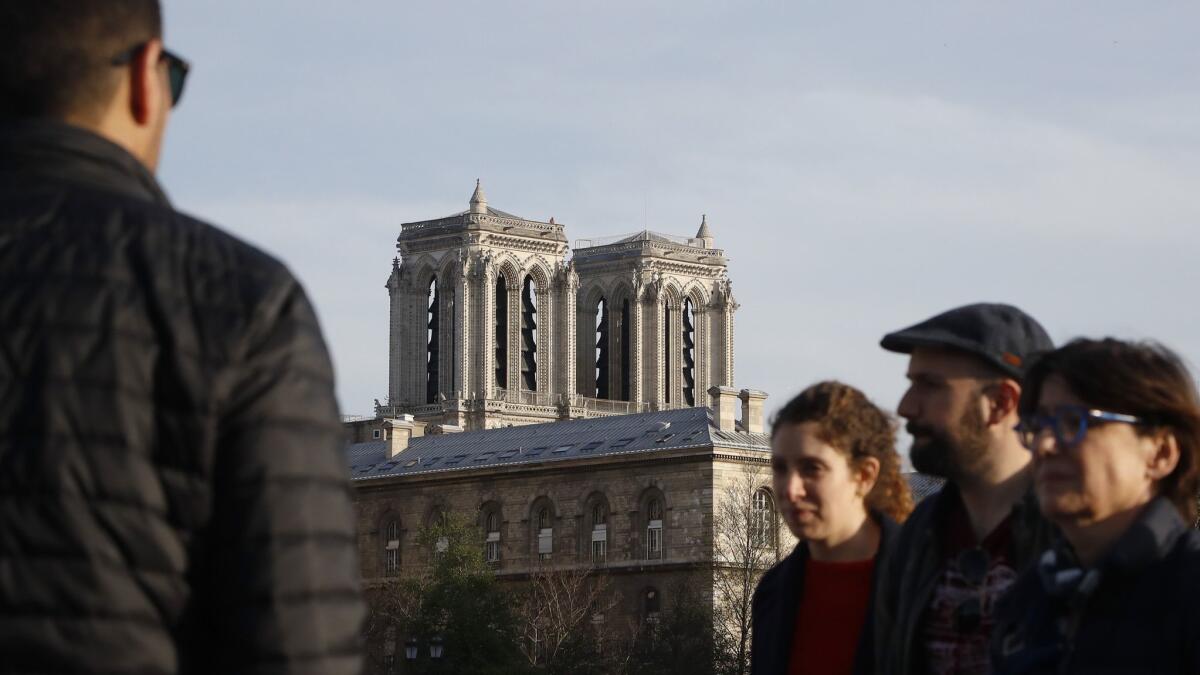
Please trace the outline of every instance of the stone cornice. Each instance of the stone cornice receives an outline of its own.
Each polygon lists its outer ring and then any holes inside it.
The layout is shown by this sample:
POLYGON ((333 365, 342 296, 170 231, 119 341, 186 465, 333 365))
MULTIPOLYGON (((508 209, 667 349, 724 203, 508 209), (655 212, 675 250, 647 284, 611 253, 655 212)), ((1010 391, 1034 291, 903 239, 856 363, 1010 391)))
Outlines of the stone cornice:
POLYGON ((593 258, 617 256, 626 257, 627 252, 636 252, 644 256, 663 257, 673 254, 679 254, 696 258, 702 264, 725 264, 725 257, 722 249, 706 249, 680 244, 650 240, 638 240, 630 242, 625 242, 600 246, 575 249, 575 257, 581 261, 593 258))
POLYGON ((487 214, 475 214, 467 213, 436 219, 401 224, 400 239, 408 239, 422 237, 445 230, 480 230, 506 232, 521 230, 528 232, 527 236, 540 237, 548 237, 557 241, 566 242, 563 224, 541 222, 512 217, 506 217, 487 214))

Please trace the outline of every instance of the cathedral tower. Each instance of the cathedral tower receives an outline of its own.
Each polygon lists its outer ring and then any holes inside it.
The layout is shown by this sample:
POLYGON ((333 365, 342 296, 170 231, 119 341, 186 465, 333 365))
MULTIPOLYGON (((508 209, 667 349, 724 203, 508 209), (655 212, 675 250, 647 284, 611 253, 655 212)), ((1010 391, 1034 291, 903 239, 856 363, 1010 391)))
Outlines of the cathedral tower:
POLYGON ((570 262, 563 225, 524 219, 490 207, 478 180, 466 211, 439 219, 403 224, 388 286, 390 301, 389 398, 376 414, 389 417, 407 414, 443 430, 473 429, 703 405, 710 386, 729 386, 733 380, 733 314, 737 306, 731 295, 724 253, 717 248, 705 218, 695 238, 672 237, 648 231, 577 247, 570 262))

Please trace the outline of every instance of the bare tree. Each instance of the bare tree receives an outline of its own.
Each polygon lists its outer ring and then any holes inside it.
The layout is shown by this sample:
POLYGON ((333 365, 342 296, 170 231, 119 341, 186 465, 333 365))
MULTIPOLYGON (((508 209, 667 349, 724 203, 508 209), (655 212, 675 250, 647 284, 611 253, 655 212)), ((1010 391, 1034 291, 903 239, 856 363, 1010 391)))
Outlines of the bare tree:
POLYGON ((606 576, 584 567, 560 568, 541 567, 532 574, 527 589, 515 610, 522 651, 531 665, 541 665, 552 671, 581 672, 598 667, 602 653, 601 642, 615 637, 606 624, 606 617, 618 604, 619 596, 611 589, 606 576))
POLYGON ((713 523, 714 565, 714 636, 716 644, 718 672, 742 674, 749 673, 751 629, 751 604, 754 591, 764 572, 779 560, 779 524, 772 495, 766 488, 770 480, 769 471, 761 465, 746 463, 716 495, 713 523))

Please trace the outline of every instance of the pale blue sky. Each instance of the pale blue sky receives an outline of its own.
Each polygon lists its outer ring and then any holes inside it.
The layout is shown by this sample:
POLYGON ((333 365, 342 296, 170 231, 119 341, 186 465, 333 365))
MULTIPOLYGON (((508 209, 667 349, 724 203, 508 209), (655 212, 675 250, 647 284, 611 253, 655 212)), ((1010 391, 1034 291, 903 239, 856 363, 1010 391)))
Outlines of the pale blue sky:
POLYGON ((1009 2, 837 3, 779 2, 379 2, 165 0, 168 44, 194 62, 187 93, 170 126, 161 178, 178 207, 216 223, 286 260, 314 297, 335 362, 344 413, 366 413, 387 391, 387 277, 400 224, 463 210, 478 176, 495 208, 566 224, 570 240, 648 229, 693 235, 704 212, 731 261, 730 273, 738 299, 736 385, 769 391, 772 410, 813 380, 836 377, 861 387, 890 410, 903 392, 905 360, 878 349, 880 335, 958 304, 984 300, 1017 303, 1039 318, 1057 341, 1080 335, 1157 338, 1200 363, 1200 317, 1193 298, 1200 287, 1200 88, 1199 6, 1192 3, 1009 2))

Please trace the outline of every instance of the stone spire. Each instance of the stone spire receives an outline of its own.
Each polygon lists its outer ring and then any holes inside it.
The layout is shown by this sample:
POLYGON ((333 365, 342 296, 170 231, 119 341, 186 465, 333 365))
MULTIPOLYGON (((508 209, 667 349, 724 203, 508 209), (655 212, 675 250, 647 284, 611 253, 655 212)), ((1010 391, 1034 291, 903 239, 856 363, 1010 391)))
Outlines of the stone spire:
POLYGON ((487 199, 483 192, 479 179, 477 179, 475 189, 471 197, 470 204, 470 213, 475 214, 487 214, 487 199))
POLYGON ((713 248, 715 241, 707 222, 706 214, 702 216, 702 221, 695 238, 702 240, 704 248, 709 249, 713 248))

